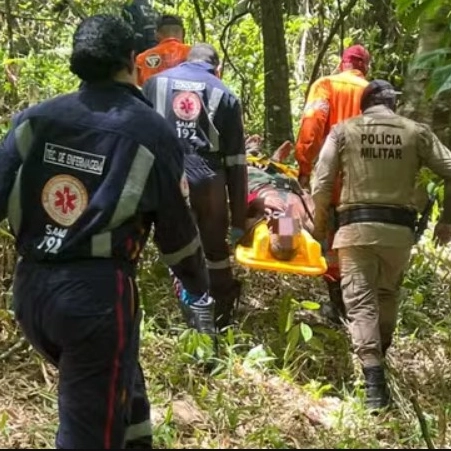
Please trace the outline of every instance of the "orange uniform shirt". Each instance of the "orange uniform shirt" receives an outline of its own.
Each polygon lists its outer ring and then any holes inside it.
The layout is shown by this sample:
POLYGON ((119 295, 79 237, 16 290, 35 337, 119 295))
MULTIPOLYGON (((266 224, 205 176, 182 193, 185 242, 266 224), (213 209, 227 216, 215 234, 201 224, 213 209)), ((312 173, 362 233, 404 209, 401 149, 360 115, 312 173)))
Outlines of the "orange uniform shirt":
POLYGON ((136 58, 136 63, 138 74, 138 85, 142 87, 147 79, 158 73, 175 66, 185 61, 191 48, 190 46, 181 42, 175 38, 169 38, 162 41, 156 46, 140 54, 136 58))
POLYGON ((295 156, 299 166, 299 174, 308 176, 311 174, 313 165, 332 126, 346 119, 360 114, 360 102, 362 94, 368 82, 360 70, 347 70, 337 74, 323 77, 315 81, 311 87, 300 123, 300 128, 295 148, 295 156))
MULTIPOLYGON (((337 74, 320 78, 311 87, 300 124, 300 128, 295 148, 295 156, 299 166, 299 175, 310 176, 316 159, 327 136, 332 126, 344 120, 361 114, 360 103, 362 94, 368 82, 360 70, 350 69, 337 74)), ((340 278, 338 255, 332 248, 335 230, 334 215, 331 210, 329 232, 327 239, 328 250, 326 254, 328 270, 324 277, 329 280, 336 281, 340 278)), ((338 205, 341 188, 341 179, 339 176, 335 183, 332 202, 332 206, 338 205)))

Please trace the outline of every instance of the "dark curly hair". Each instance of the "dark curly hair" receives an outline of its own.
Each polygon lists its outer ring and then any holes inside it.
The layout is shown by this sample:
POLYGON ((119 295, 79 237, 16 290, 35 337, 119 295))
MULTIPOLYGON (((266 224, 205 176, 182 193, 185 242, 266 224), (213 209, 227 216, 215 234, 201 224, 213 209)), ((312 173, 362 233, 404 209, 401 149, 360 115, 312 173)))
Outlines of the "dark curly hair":
POLYGON ((73 50, 70 59, 70 70, 82 80, 88 82, 97 82, 109 80, 119 71, 130 66, 131 57, 134 47, 134 33, 132 29, 124 20, 119 17, 107 14, 100 14, 89 17, 81 22, 74 33, 73 40, 73 50))

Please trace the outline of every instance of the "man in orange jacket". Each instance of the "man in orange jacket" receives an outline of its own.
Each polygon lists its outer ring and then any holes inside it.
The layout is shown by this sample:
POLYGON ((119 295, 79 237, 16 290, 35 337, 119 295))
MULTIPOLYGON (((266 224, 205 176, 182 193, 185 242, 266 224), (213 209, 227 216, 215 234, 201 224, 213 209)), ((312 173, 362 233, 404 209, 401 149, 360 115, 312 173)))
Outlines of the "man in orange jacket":
POLYGON ((139 54, 136 58, 138 85, 142 87, 145 81, 156 74, 165 70, 173 67, 185 61, 191 48, 190 46, 184 43, 184 29, 182 20, 178 16, 168 15, 163 15, 160 19, 157 26, 156 36, 159 44, 139 54))
MULTIPOLYGON (((340 73, 319 78, 312 85, 309 93, 300 124, 300 128, 295 148, 295 156, 299 166, 299 182, 303 188, 308 188, 313 165, 332 126, 346 119, 360 114, 360 100, 363 92, 368 83, 365 77, 369 69, 370 54, 362 45, 353 45, 344 51, 339 68, 340 73)), ((336 215, 331 215, 330 232, 326 243, 327 249, 328 271, 325 277, 328 286, 330 298, 335 315, 344 315, 344 310, 339 280, 338 261, 336 253, 331 247, 336 228, 333 220, 336 215)), ((337 179, 332 204, 333 210, 339 198, 340 187, 337 179)))

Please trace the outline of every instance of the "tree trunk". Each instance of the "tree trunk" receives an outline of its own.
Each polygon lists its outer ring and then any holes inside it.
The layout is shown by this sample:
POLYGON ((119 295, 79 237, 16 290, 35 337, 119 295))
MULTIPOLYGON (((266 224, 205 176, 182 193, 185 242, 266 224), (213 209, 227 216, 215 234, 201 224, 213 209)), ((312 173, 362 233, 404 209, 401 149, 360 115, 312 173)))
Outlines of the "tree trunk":
MULTIPOLYGON (((433 102, 425 97, 425 93, 426 87, 430 79, 431 74, 429 70, 412 70, 412 68, 406 76, 406 80, 404 86, 403 105, 398 109, 398 113, 417 121, 429 124, 442 142, 449 147, 451 146, 451 134, 450 130, 451 122, 451 111, 449 106, 451 96, 451 92, 446 92, 441 95, 433 102)), ((422 21, 420 24, 420 30, 417 48, 415 53, 415 57, 425 52, 433 51, 442 47, 443 38, 448 31, 447 19, 449 11, 442 10, 434 18, 422 21)), ((420 208, 424 208, 427 197, 426 187, 418 181, 416 193, 416 203, 420 208)))
POLYGON ((283 17, 283 0, 260 0, 261 12, 261 21, 264 49, 265 87, 265 136, 267 145, 272 149, 276 149, 282 143, 286 140, 293 140, 289 86, 289 71, 286 48, 283 17))
MULTIPOLYGON (((421 122, 428 123, 437 132, 441 129, 449 128, 451 118, 448 106, 444 104, 443 98, 449 99, 449 94, 441 96, 438 100, 433 103, 425 97, 424 93, 427 85, 430 79, 430 71, 426 70, 410 70, 406 77, 404 88, 403 103, 399 110, 400 114, 421 122), (439 118, 439 114, 444 116, 439 118)), ((439 14, 428 20, 423 20, 420 26, 419 38, 415 56, 438 49, 442 46, 442 41, 444 36, 448 31, 448 24, 447 19, 449 11, 442 10, 439 14)), ((443 142, 448 145, 451 144, 449 135, 443 142)))

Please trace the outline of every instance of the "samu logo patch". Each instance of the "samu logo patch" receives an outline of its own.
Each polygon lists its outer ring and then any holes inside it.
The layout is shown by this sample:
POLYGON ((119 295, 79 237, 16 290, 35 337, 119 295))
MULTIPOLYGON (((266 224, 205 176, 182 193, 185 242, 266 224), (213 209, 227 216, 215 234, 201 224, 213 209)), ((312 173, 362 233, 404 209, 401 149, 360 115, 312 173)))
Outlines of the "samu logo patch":
POLYGON ((46 183, 41 194, 41 201, 44 209, 52 220, 61 226, 68 227, 75 223, 85 210, 88 204, 88 193, 82 182, 76 178, 70 175, 61 174, 53 177, 46 183))

